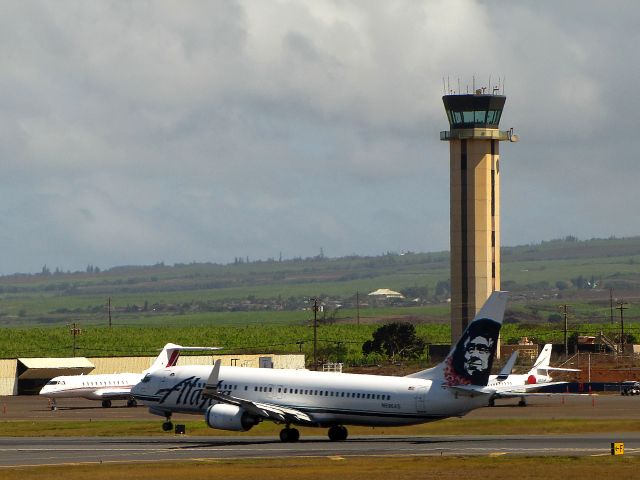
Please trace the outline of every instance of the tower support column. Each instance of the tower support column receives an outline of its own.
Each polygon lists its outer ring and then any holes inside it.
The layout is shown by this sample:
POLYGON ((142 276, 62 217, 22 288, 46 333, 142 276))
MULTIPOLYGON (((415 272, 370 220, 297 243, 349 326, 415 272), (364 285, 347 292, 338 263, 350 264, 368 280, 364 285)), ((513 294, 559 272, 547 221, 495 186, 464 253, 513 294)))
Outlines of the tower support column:
POLYGON ((499 141, 511 140, 511 133, 499 131, 499 123, 506 96, 476 93, 471 95, 444 95, 443 100, 451 129, 440 133, 441 139, 450 143, 450 189, 451 309, 452 345, 456 341, 492 292, 500 289, 500 166, 499 141))

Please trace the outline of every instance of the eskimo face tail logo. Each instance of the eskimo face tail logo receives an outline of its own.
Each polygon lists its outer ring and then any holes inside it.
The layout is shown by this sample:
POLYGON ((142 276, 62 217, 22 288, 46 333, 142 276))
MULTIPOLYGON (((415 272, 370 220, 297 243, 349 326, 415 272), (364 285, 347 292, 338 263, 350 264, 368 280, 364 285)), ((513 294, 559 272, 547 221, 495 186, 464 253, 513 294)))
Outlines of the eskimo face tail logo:
POLYGON ((490 319, 478 319, 471 323, 457 344, 452 356, 448 360, 447 384, 451 385, 462 384, 487 385, 497 346, 497 342, 501 324, 490 319))

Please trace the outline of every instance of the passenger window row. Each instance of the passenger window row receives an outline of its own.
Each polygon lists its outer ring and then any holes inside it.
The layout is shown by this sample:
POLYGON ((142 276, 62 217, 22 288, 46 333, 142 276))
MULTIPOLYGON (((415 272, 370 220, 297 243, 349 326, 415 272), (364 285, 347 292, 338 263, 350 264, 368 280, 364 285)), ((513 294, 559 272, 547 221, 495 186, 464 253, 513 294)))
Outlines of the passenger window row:
MULTIPOLYGON (((364 399, 389 401, 392 397, 386 394, 370 393, 335 391, 308 389, 285 387, 277 387, 277 393, 281 394, 334 397, 364 399)), ((274 393, 274 386, 253 386, 254 392, 274 393)), ((222 384, 220 389, 226 391, 233 391, 238 389, 238 385, 222 384)), ((197 388, 204 388, 206 383, 198 383, 197 388)), ((245 385, 243 391, 248 391, 249 386, 245 385)))

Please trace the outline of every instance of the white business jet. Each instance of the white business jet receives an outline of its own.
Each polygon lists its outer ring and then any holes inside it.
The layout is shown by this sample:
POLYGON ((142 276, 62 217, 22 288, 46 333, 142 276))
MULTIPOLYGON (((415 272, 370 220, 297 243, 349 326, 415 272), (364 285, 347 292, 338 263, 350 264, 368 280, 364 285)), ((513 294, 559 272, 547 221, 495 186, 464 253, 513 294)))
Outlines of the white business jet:
POLYGON ((101 374, 95 375, 77 375, 59 376, 52 379, 40 390, 39 395, 49 398, 51 410, 57 410, 56 400, 60 398, 83 398, 102 401, 102 406, 106 408, 111 407, 113 400, 127 400, 127 407, 136 407, 136 401, 130 392, 132 387, 140 381, 146 374, 162 368, 175 366, 182 351, 218 350, 220 347, 184 347, 176 344, 168 343, 162 350, 150 368, 140 373, 101 374))
POLYGON ((282 442, 296 442, 300 433, 293 425, 328 428, 329 440, 346 440, 348 433, 345 425, 394 426, 417 424, 463 415, 474 409, 486 406, 493 392, 485 391, 496 350, 507 297, 506 292, 493 292, 444 361, 435 367, 402 377, 294 370, 233 367, 221 367, 218 360, 214 366, 177 366, 149 372, 131 391, 132 395, 149 407, 151 413, 167 417, 162 429, 168 431, 174 428, 170 420, 172 413, 189 413, 203 415, 208 427, 226 430, 247 431, 264 419, 285 425, 279 434, 282 442))
POLYGON ((535 361, 531 369, 525 374, 510 374, 517 357, 517 349, 512 355, 501 371, 499 375, 491 375, 486 389, 493 389, 494 393, 489 401, 490 407, 494 405, 495 399, 504 398, 520 398, 518 406, 526 406, 526 402, 525 397, 545 386, 568 383, 563 381, 555 383, 550 375, 549 371, 579 372, 579 369, 574 369, 555 367, 550 367, 550 362, 552 350, 552 344, 546 344, 535 361))

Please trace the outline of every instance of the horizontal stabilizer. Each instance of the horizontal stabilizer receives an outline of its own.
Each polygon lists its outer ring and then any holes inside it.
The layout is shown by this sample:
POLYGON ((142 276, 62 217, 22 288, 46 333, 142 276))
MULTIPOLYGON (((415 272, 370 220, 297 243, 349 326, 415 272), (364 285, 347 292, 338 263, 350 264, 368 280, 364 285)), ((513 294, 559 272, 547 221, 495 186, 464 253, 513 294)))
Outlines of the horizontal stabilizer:
POLYGON ((580 369, 565 368, 557 367, 546 367, 544 368, 540 368, 537 370, 554 371, 574 372, 579 372, 582 370, 580 369))
POLYGON ((223 347, 201 347, 191 346, 187 347, 171 343, 167 343, 164 347, 150 368, 144 371, 143 374, 164 368, 175 366, 182 351, 210 351, 221 350, 223 347))

